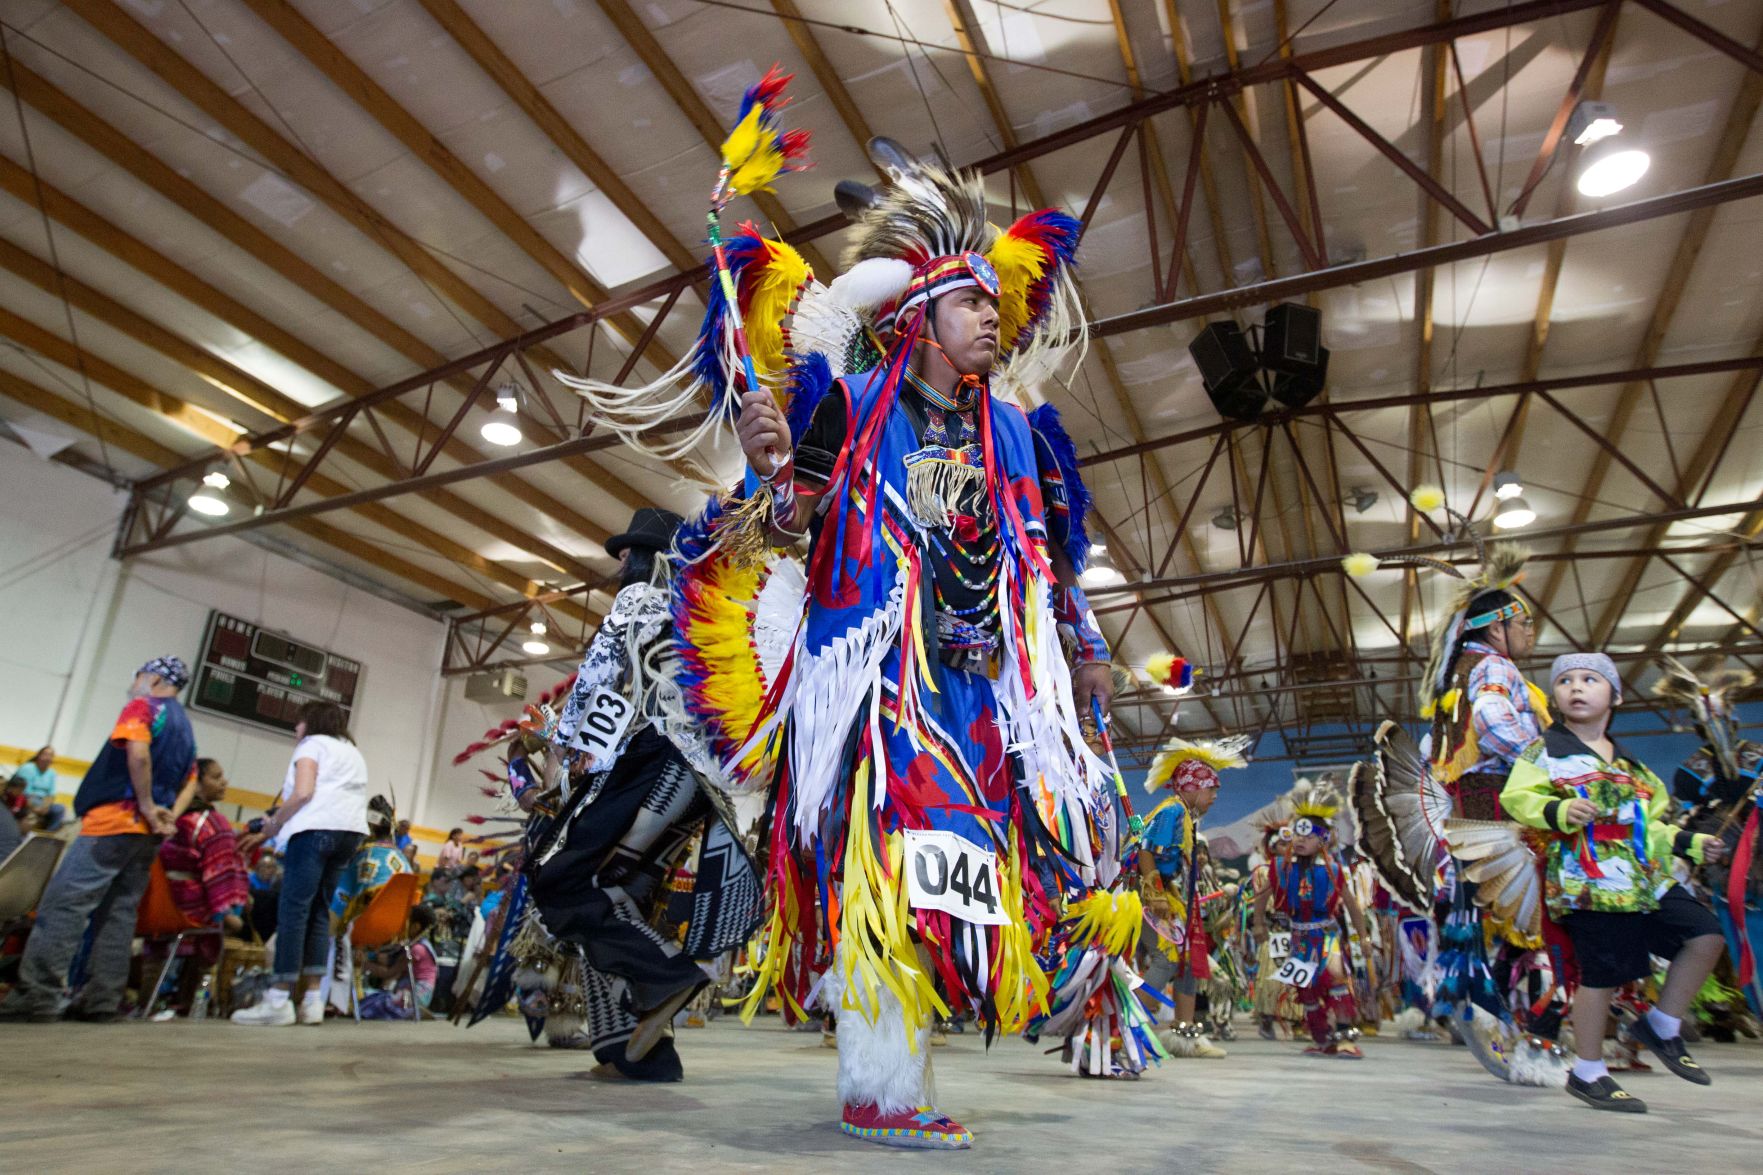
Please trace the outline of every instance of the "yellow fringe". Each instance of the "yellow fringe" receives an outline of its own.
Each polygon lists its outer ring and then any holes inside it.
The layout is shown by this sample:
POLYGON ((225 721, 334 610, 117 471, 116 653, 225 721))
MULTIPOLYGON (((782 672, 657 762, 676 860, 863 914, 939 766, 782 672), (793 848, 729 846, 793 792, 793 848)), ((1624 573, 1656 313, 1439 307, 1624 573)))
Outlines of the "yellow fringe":
POLYGON ((1066 920, 1077 920, 1071 931, 1072 941, 1085 946, 1096 946, 1108 955, 1129 955, 1136 951, 1144 923, 1141 899, 1137 893, 1127 890, 1118 892, 1096 891, 1066 906, 1066 920))

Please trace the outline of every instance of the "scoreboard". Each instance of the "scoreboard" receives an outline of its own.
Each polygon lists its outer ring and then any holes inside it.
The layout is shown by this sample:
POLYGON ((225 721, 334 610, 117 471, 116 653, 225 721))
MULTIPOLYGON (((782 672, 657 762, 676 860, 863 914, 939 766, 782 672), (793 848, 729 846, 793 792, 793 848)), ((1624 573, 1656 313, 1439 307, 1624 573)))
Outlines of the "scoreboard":
POLYGON ((322 699, 338 703, 352 717, 362 670, 360 663, 259 627, 247 621, 216 611, 211 611, 189 701, 192 708, 280 731, 293 732, 301 707, 309 701, 322 699))

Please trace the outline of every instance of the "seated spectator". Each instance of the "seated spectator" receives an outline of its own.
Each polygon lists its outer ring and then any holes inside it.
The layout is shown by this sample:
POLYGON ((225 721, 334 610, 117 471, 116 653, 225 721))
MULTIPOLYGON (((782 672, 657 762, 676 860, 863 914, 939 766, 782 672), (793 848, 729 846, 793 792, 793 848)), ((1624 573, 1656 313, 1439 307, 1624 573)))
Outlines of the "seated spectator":
POLYGON ((422 905, 433 912, 434 922, 428 940, 435 953, 438 971, 435 995, 431 1006, 438 1015, 451 1014, 451 989, 472 924, 472 910, 454 895, 455 880, 450 871, 437 869, 431 876, 422 905))
POLYGON ((437 868, 448 869, 455 869, 464 864, 463 829, 456 827, 450 830, 446 841, 441 847, 437 855, 437 868))
POLYGON ((411 832, 411 821, 407 819, 402 819, 397 821, 395 828, 395 843, 411 865, 413 870, 419 870, 418 855, 415 842, 411 832))
POLYGON ((361 844, 345 869, 341 880, 330 900, 333 933, 340 934, 367 906, 393 876, 413 871, 404 855, 397 847, 393 838, 394 819, 391 803, 383 796, 374 796, 368 803, 368 839, 361 844))
POLYGON ((54 800, 58 780, 53 768, 55 753, 53 746, 44 746, 28 761, 20 766, 12 777, 23 782, 27 809, 38 830, 51 833, 59 830, 66 821, 67 808, 54 800))
MULTIPOLYGON (((189 807, 178 819, 176 829, 158 848, 176 906, 193 922, 220 926, 227 934, 237 936, 245 930, 243 915, 251 893, 234 828, 213 806, 224 798, 228 784, 223 768, 216 760, 203 758, 197 760, 197 786, 189 807)), ((178 1007, 188 1008, 196 977, 211 968, 220 956, 221 944, 215 937, 205 936, 186 940, 179 953, 195 962, 195 966, 183 966, 178 1007)))
POLYGON ((280 864, 273 852, 266 851, 259 855, 249 876, 250 902, 250 926, 257 938, 265 942, 276 933, 278 907, 282 881, 282 872, 280 864))
POLYGON ((435 912, 424 904, 412 908, 409 925, 408 959, 404 945, 394 945, 379 951, 368 952, 362 964, 363 975, 379 983, 381 989, 363 997, 360 1006, 360 1018, 372 1020, 419 1019, 418 1008, 428 1008, 436 990, 438 970, 435 952, 427 939, 435 923, 435 912), (406 984, 407 975, 414 980, 406 984), (416 1002, 411 1004, 412 993, 416 1002))
MULTIPOLYGON (((10 791, 14 785, 9 781, 5 786, 6 792, 0 794, 0 861, 4 860, 23 841, 24 831, 13 812, 10 800, 10 791)), ((21 783, 15 790, 22 799, 23 791, 21 783)))

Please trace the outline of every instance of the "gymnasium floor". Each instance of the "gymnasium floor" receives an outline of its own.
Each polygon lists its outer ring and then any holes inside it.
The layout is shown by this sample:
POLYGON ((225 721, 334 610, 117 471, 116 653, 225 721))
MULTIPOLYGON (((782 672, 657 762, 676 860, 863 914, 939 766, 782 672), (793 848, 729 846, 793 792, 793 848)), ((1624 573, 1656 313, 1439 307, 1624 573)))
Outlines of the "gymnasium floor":
POLYGON ((1716 1081, 1704 1090, 1662 1073, 1635 1076, 1626 1086, 1653 1107, 1644 1118, 1592 1113, 1559 1092, 1509 1087, 1486 1077, 1464 1050, 1445 1045, 1370 1038, 1361 1062, 1306 1059, 1295 1045, 1238 1040, 1224 1062, 1168 1062, 1137 1083, 1081 1081, 1019 1039, 1004 1040, 987 1053, 972 1034, 934 1054, 944 1107, 975 1131, 975 1149, 953 1157, 883 1151, 847 1140, 835 1130, 832 1091, 835 1057, 814 1034, 783 1032, 773 1018, 745 1028, 727 1019, 680 1035, 688 1079, 670 1086, 615 1085, 585 1078, 592 1056, 530 1047, 517 1020, 500 1019, 467 1031, 444 1024, 328 1024, 319 1029, 245 1030, 223 1023, 0 1026, 6 1080, 0 1102, 0 1168, 19 1172, 303 1170, 328 1172, 550 1170, 579 1172, 866 1171, 1111 1172, 1353 1170, 1420 1172, 1753 1170, 1763 1147, 1763 1045, 1704 1045, 1696 1052, 1716 1081))

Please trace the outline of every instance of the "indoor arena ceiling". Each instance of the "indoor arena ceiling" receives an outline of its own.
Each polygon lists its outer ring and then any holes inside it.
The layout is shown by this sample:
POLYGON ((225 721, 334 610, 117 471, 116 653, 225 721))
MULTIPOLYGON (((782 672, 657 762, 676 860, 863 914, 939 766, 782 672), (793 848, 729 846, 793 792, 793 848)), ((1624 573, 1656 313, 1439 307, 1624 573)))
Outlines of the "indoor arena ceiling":
MULTIPOLYGON (((727 0, 7 0, 0 147, 0 408, 14 436, 136 487, 124 549, 176 551, 199 534, 245 532, 461 618, 450 669, 507 662, 532 617, 547 619, 559 671, 606 597, 590 591, 612 568, 600 544, 644 502, 691 510, 690 468, 657 466, 588 431, 551 367, 648 379, 689 348, 701 309, 703 215, 719 142, 744 89, 776 60, 795 73, 793 123, 813 130, 816 168, 736 212, 798 242, 824 278, 841 251, 833 181, 875 178, 861 145, 875 133, 986 171, 997 219, 1048 203, 1085 215, 1080 275, 1098 334, 1070 386, 1044 386, 1085 456, 1105 550, 1089 592, 1125 664, 1172 649, 1204 671, 1191 698, 1141 686, 1119 704, 1135 748, 1175 731, 1282 729, 1299 755, 1342 751, 1310 728, 1413 714, 1413 676, 1446 587, 1438 572, 1342 575, 1344 552, 1442 551, 1434 523, 1406 507, 1408 488, 1435 481, 1459 509, 1486 520, 1496 471, 1516 471, 1536 520, 1523 530, 1545 649, 1605 646, 1639 679, 1660 651, 1763 653, 1753 544, 1763 524, 1760 412, 1763 149, 1754 126, 1763 86, 1763 16, 1756 5, 1704 0, 727 0), (1276 300, 1318 306, 1332 359, 1326 393, 1299 411, 1226 427, 1208 400, 1186 346, 1208 319, 1252 323, 1276 300), (1583 152, 1562 131, 1580 101, 1607 102, 1652 165, 1637 185, 1600 201, 1575 190, 1583 152), (520 445, 489 446, 479 428, 510 380, 520 388, 520 445), (202 475, 228 476, 229 515, 204 520, 185 505, 202 475)), ((734 468, 728 451, 702 455, 718 475, 734 468)))

